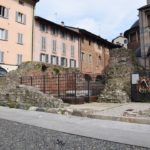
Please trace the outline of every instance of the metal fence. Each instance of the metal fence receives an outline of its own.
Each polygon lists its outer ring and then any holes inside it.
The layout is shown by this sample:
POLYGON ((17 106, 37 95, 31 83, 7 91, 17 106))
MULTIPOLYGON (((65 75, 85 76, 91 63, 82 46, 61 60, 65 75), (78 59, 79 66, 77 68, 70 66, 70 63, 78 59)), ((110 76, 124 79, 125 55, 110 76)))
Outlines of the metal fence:
POLYGON ((64 102, 78 104, 86 102, 95 101, 96 101, 97 96, 99 95, 104 86, 105 81, 105 77, 100 75, 93 75, 83 74, 72 73, 68 74, 61 74, 55 75, 31 76, 25 76, 20 78, 20 83, 26 85, 33 86, 37 88, 41 91, 45 93, 53 95, 53 96, 62 98, 64 102))
POLYGON ((150 72, 144 71, 146 72, 137 72, 132 74, 131 77, 131 98, 133 102, 150 102, 150 72))

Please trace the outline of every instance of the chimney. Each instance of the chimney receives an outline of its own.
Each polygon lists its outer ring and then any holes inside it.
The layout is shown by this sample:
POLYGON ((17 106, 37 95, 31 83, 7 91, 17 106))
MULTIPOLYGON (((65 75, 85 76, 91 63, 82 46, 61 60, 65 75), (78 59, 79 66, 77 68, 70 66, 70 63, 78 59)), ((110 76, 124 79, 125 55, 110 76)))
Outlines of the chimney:
POLYGON ((64 22, 62 21, 61 20, 61 25, 64 26, 64 22))
POLYGON ((147 5, 150 5, 150 0, 147 0, 147 5))
POLYGON ((120 33, 120 36, 123 36, 123 33, 120 33))

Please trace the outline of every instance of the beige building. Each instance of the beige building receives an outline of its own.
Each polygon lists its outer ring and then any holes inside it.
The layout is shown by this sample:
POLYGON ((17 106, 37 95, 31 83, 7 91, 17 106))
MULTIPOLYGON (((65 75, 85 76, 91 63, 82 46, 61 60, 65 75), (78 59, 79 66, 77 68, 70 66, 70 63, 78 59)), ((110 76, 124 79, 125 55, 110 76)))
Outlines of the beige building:
POLYGON ((124 36, 121 32, 120 35, 113 39, 112 42, 113 43, 120 46, 124 48, 127 48, 128 43, 128 39, 125 37, 124 36))
POLYGON ((55 23, 40 17, 36 16, 35 18, 34 33, 34 44, 33 57, 33 61, 38 61, 54 65, 57 65, 62 66, 66 68, 79 68, 79 33, 76 33, 78 32, 72 30, 65 27, 63 21, 62 24, 57 24, 55 23))
POLYGON ((33 38, 33 22, 34 10, 35 4, 40 0, 0 0, 0 67, 2 67, 8 71, 15 69, 20 64, 24 61, 30 61, 32 60, 33 38))

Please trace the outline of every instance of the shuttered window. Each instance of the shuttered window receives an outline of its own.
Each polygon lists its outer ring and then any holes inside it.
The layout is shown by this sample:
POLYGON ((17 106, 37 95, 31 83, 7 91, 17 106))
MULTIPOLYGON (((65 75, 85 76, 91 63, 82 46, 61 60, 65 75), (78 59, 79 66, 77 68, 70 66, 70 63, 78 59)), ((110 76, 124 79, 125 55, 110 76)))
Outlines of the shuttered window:
POLYGON ((21 24, 26 24, 26 15, 22 13, 18 12, 16 12, 16 22, 23 23, 21 24))
POLYGON ((59 59, 58 56, 53 56, 52 54, 51 59, 51 64, 56 65, 60 64, 59 63, 59 59))
POLYGON ((46 50, 46 37, 42 37, 41 46, 42 50, 46 50))
POLYGON ((42 54, 41 52, 40 56, 40 60, 41 62, 45 62, 48 63, 49 62, 49 58, 48 54, 42 54))
POLYGON ((56 53, 57 48, 57 44, 56 40, 52 40, 52 52, 55 53, 56 53))
POLYGON ((71 49, 71 57, 74 57, 74 46, 72 44, 71 49))
POLYGON ((2 29, 0 27, 0 40, 8 40, 8 30, 2 29))
POLYGON ((20 65, 22 62, 22 54, 17 54, 17 65, 20 65))
POLYGON ((48 32, 48 26, 46 24, 42 23, 40 25, 40 30, 43 32, 48 32))
POLYGON ((76 60, 70 59, 70 66, 71 68, 75 68, 76 66, 76 60))
POLYGON ((9 13, 9 9, 5 7, 0 5, 0 17, 7 18, 8 18, 9 13))
POLYGON ((67 59, 63 57, 61 57, 61 66, 67 67, 67 59))
POLYGON ((0 51, 0 63, 4 63, 4 52, 2 51, 0 51))
POLYGON ((17 36, 17 43, 19 44, 23 44, 23 34, 22 33, 18 33, 17 36))
POLYGON ((66 53, 66 44, 64 43, 62 43, 62 55, 64 55, 65 57, 66 53))

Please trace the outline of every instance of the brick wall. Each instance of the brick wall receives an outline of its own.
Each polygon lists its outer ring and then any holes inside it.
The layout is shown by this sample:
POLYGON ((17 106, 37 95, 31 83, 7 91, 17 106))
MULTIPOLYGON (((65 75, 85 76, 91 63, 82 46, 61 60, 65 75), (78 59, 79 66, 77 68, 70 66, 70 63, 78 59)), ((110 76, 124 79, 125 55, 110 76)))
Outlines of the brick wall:
POLYGON ((85 40, 81 42, 81 64, 80 69, 82 73, 87 74, 102 74, 105 68, 108 64, 109 58, 109 49, 103 46, 104 45, 99 45, 98 47, 98 44, 94 42, 89 40, 90 39, 83 39, 85 40))

